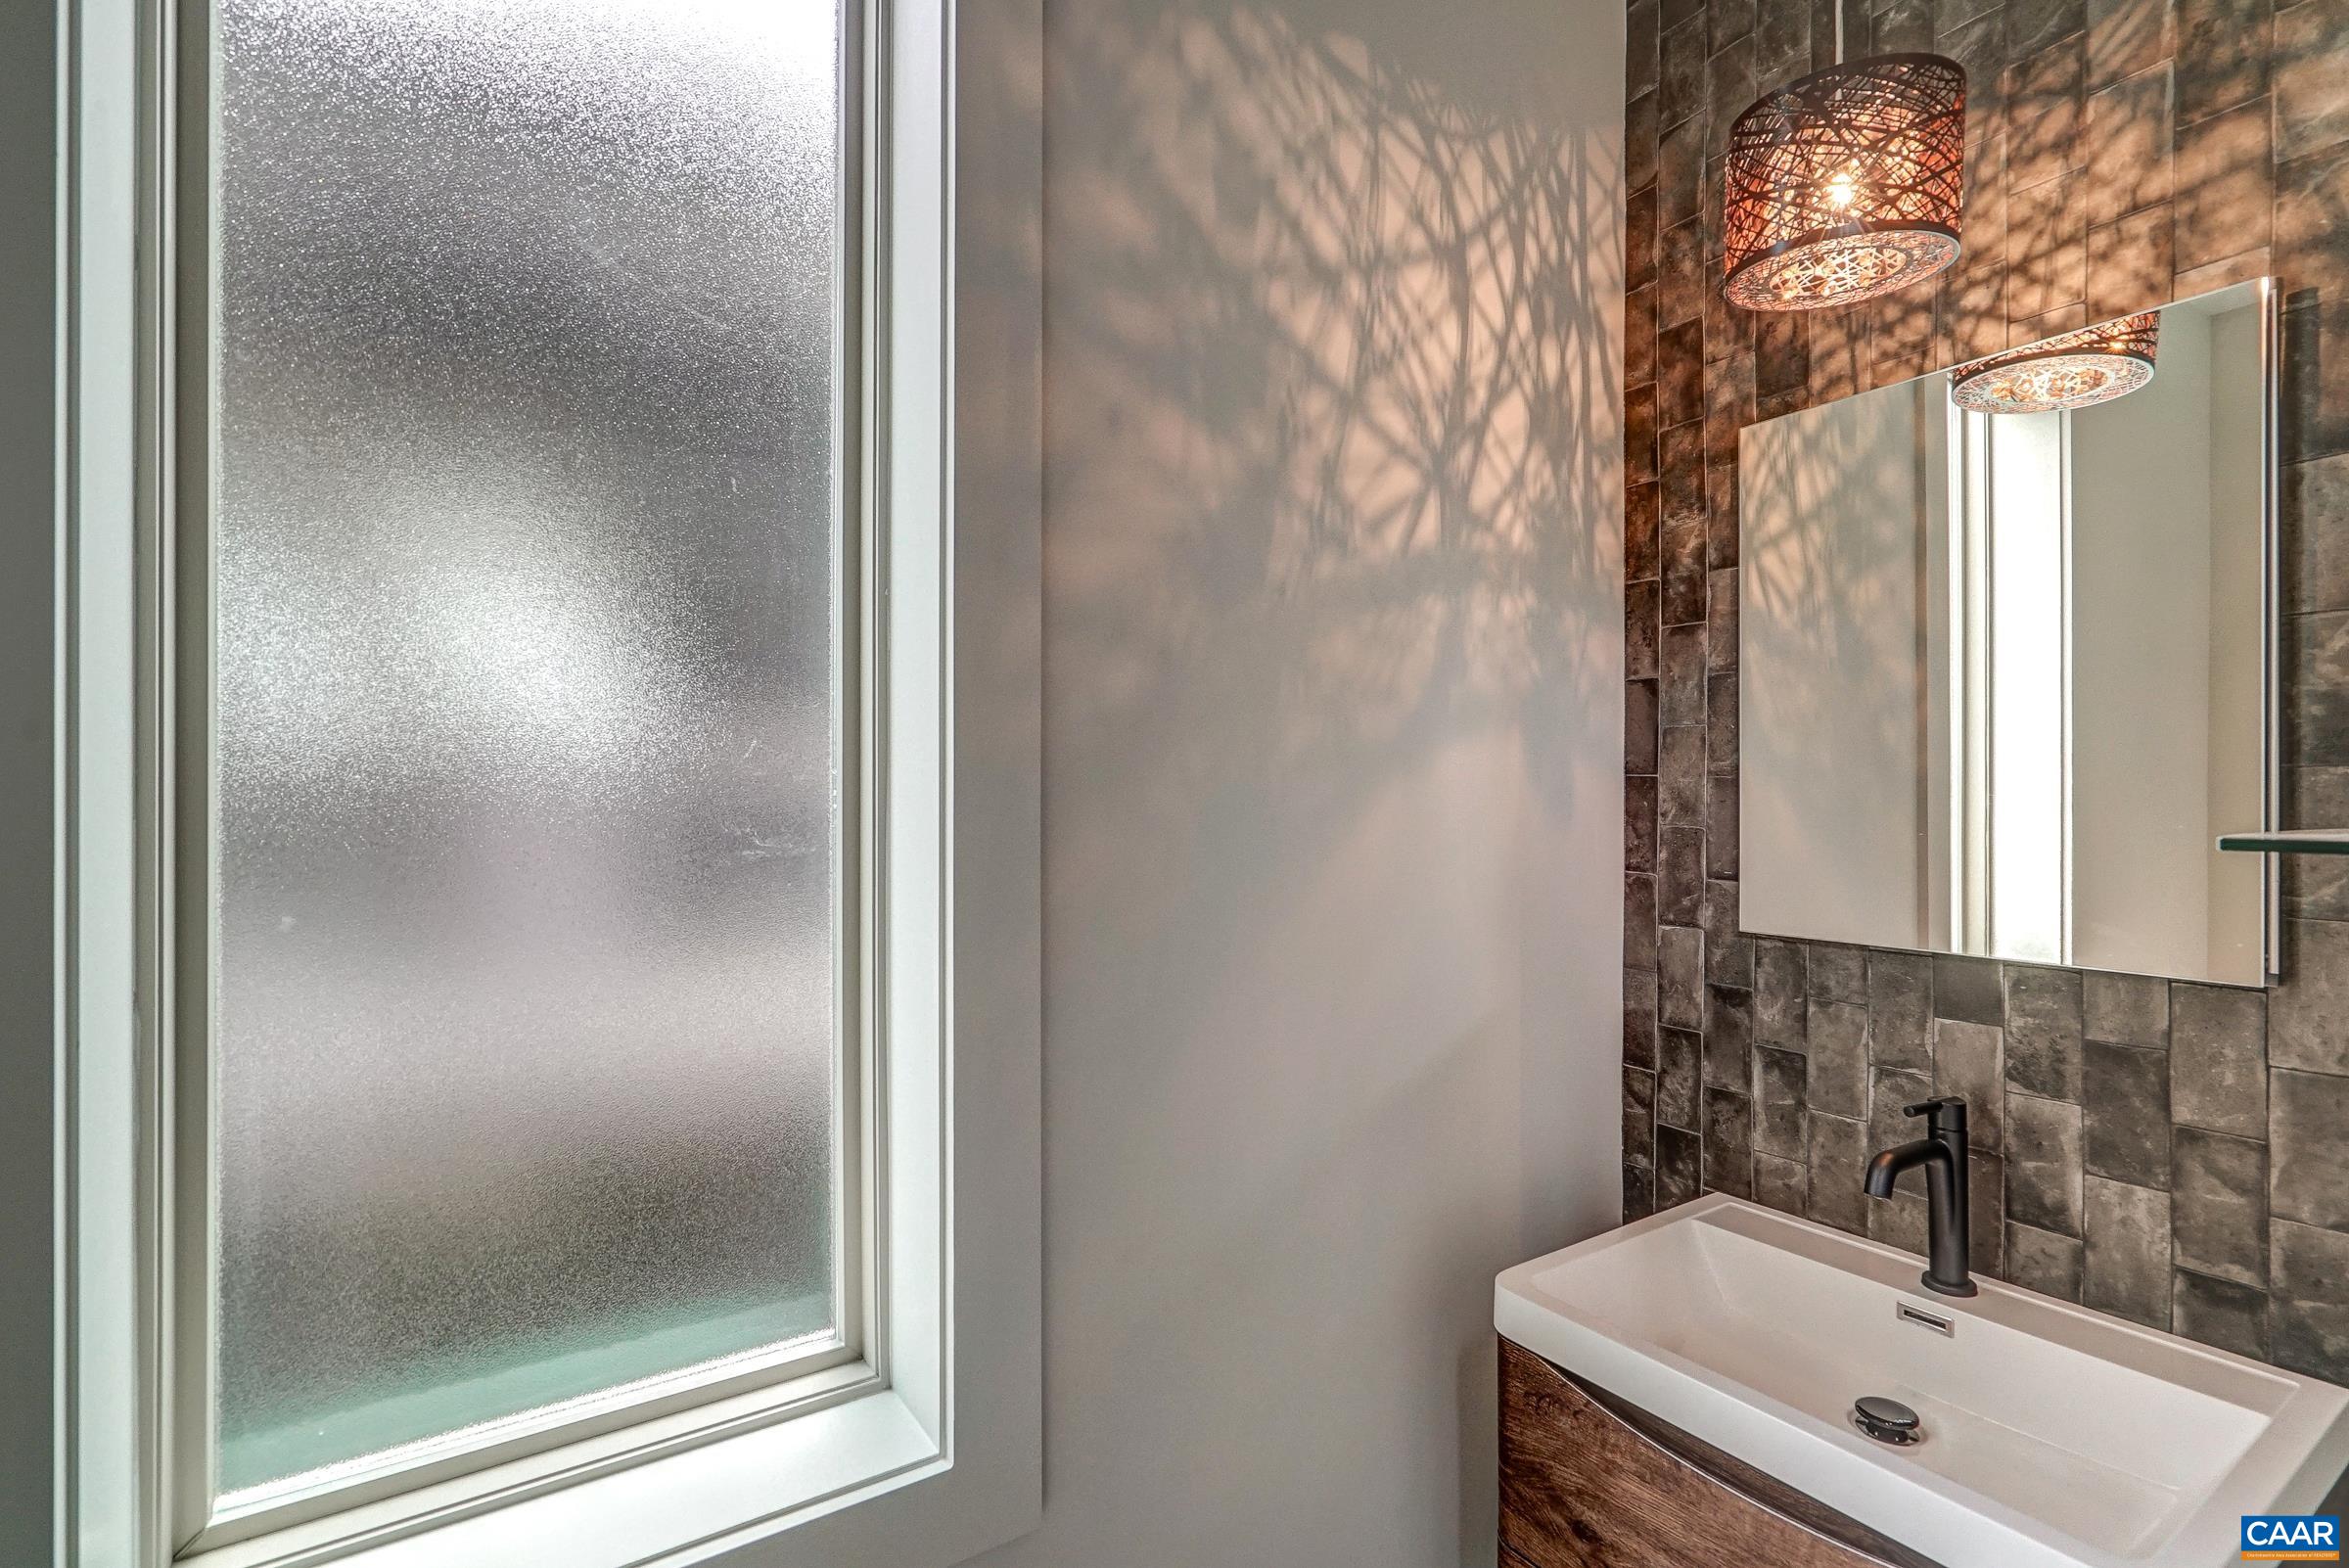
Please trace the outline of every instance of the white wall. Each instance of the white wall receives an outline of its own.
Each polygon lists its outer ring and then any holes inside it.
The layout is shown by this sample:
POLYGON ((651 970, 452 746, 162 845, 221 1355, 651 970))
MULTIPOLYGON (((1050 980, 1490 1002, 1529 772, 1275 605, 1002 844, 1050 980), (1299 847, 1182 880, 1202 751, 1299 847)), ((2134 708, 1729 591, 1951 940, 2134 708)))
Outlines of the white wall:
POLYGON ((1046 1513, 1040 1532, 983 1560, 994 1568, 1413 1567, 1491 1559, 1494 1521, 1491 1277, 1499 1268, 1612 1223, 1619 1202, 1621 805, 1620 134, 1622 9, 1617 0, 1289 0, 1242 7, 1054 0, 1046 19, 1046 1513))

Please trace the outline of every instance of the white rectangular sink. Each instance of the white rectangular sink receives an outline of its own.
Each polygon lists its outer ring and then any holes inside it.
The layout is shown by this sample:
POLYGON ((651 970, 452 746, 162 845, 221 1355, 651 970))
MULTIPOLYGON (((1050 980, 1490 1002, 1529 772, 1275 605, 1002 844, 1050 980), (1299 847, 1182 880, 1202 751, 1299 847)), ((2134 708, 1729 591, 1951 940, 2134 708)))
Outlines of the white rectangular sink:
POLYGON ((1717 1194, 1504 1271, 1496 1282, 1496 1328, 1508 1339, 1950 1568, 2209 1568, 2238 1560, 2240 1515, 2312 1511, 2349 1462, 2349 1391, 1985 1279, 1976 1298, 1951 1299, 1922 1289, 1917 1257, 1717 1194), (1862 1436, 1847 1419, 1855 1399, 1886 1395, 1919 1413, 1924 1441, 1896 1449, 1862 1436), (1902 1303, 1949 1322, 1947 1334, 1899 1314, 1902 1303))

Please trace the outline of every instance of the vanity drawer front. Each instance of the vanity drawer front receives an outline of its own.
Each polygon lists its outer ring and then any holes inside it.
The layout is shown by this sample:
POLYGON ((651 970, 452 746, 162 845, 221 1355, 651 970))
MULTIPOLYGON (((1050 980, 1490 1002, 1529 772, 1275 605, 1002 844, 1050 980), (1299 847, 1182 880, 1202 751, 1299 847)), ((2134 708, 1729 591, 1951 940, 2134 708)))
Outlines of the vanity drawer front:
POLYGON ((1608 1407, 1553 1364, 1504 1340, 1500 1342, 1500 1462, 1501 1545, 1534 1568, 1923 1568, 1931 1562, 1649 1415, 1608 1407))

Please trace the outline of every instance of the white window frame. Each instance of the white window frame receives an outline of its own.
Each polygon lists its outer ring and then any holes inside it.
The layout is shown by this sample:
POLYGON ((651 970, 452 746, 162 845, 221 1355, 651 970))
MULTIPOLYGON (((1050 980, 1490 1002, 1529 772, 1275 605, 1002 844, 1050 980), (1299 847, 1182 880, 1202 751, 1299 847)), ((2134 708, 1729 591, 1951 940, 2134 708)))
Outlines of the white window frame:
POLYGON ((0 20, 0 123, 16 134, 0 166, 0 254, 55 264, 0 267, 0 478, 25 502, 0 555, 0 718, 54 743, 8 750, 0 777, 0 1027, 34 1048, 0 1056, 1 1241, 55 1266, 0 1287, 0 1394, 32 1438, 0 1456, 0 1559, 92 1568, 498 1567, 540 1562, 582 1568, 722 1563, 741 1568, 944 1568, 1033 1528, 1040 1513, 1040 78, 1039 0, 878 0, 886 66, 866 111, 883 121, 873 254, 937 260, 893 267, 868 308, 880 412, 873 488, 889 586, 873 627, 887 669, 886 978, 878 1076, 889 1134, 865 1174, 875 1206, 870 1277, 887 1340, 808 1387, 754 1390, 187 1557, 171 1542, 164 1180, 166 1042, 140 981, 158 912, 139 876, 142 739, 141 636, 170 465, 161 207, 173 131, 161 113, 167 0, 45 0, 0 20))

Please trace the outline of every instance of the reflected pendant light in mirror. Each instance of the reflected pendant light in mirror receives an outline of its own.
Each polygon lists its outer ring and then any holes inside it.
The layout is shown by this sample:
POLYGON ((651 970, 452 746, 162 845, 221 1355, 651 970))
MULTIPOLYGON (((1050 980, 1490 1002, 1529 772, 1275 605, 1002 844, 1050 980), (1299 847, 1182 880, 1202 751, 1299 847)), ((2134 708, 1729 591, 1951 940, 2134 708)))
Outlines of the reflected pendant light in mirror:
POLYGON ((1943 56, 1913 53, 1867 58, 1814 72, 1759 99, 1733 123, 1725 170, 1724 221, 1727 300, 1746 309, 1778 311, 1840 306, 1920 283, 1952 265, 1959 255, 1966 85, 1965 69, 1943 56))
POLYGON ((2037 413, 2088 407, 2120 397, 2148 384, 2154 376, 2159 325, 2158 312, 2146 312, 2100 324, 1958 365, 1952 373, 1952 397, 1962 408, 1989 413, 2037 413))

